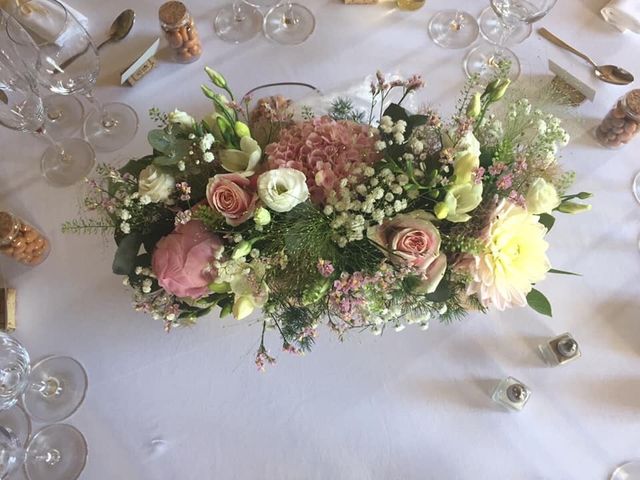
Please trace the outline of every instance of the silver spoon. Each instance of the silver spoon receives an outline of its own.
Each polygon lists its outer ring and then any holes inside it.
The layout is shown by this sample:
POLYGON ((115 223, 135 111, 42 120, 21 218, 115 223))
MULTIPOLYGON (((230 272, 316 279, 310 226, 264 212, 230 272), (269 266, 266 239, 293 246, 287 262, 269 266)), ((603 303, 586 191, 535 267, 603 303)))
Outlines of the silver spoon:
POLYGON ((542 28, 537 31, 541 36, 556 45, 582 58, 591 64, 594 68, 594 73, 596 77, 605 82, 617 85, 628 85, 634 81, 634 76, 626 70, 620 67, 613 65, 597 65, 590 57, 574 48, 554 35, 545 28, 542 28))
POLYGON ((111 25, 107 39, 97 46, 98 50, 107 43, 120 41, 126 37, 130 32, 134 24, 135 18, 135 11, 128 9, 120 13, 111 25))
MULTIPOLYGON (((97 50, 98 50, 107 43, 120 41, 126 37, 132 29, 135 19, 135 11, 128 9, 120 13, 113 22, 110 28, 107 39, 97 46, 97 50)), ((74 61, 85 53, 89 47, 84 50, 79 52, 65 61, 59 66, 55 68, 62 72, 74 61)))

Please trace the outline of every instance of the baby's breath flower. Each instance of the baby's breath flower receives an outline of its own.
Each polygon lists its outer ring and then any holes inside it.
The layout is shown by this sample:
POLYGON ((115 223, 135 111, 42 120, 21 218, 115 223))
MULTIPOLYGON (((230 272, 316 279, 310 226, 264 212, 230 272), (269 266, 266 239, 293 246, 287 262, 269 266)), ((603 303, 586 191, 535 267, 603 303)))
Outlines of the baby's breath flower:
POLYGON ((122 222, 120 225, 120 228, 123 233, 128 234, 130 233, 130 224, 126 222, 122 222))
POLYGON ((205 152, 203 156, 203 160, 207 163, 211 163, 214 159, 214 154, 211 152, 205 152))
POLYGON ((179 172, 180 171, 185 171, 186 167, 185 162, 181 160, 177 164, 179 172))

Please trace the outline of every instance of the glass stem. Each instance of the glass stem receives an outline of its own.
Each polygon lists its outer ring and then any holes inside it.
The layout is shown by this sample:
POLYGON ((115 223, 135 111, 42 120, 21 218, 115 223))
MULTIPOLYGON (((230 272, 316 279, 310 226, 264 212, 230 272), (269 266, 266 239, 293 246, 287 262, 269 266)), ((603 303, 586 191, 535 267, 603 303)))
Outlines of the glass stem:
POLYGON ((234 1, 232 5, 232 7, 234 14, 234 18, 235 22, 239 23, 244 21, 246 18, 242 10, 242 2, 238 1, 234 1))
POLYGON ((95 98, 92 90, 84 94, 85 98, 89 101, 99 114, 101 120, 101 124, 104 129, 108 130, 116 126, 118 122, 107 114, 104 109, 102 103, 95 98))
POLYGON ((291 26, 295 25, 298 21, 293 11, 293 3, 289 1, 287 1, 285 7, 285 12, 283 18, 283 23, 285 27, 291 26))
POLYGON ((464 24, 464 17, 461 10, 455 10, 455 15, 453 20, 450 25, 450 27, 453 31, 457 32, 461 30, 463 28, 464 24))
POLYGON ((511 22, 506 21, 501 18, 502 28, 503 26, 501 33, 499 43, 499 47, 505 47, 508 40, 511 36, 515 30, 517 25, 511 22))
POLYGON ((36 460, 44 462, 49 466, 53 466, 57 464, 62 460, 62 456, 60 452, 56 449, 52 448, 40 454, 35 456, 36 460))
POLYGON ((40 393, 42 397, 47 398, 57 396, 62 393, 62 384, 57 378, 51 377, 36 383, 31 384, 31 389, 40 393))
POLYGON ((66 154, 62 145, 52 138, 50 134, 48 133, 43 125, 42 127, 35 131, 35 133, 41 136, 47 140, 53 147, 55 147, 58 153, 61 163, 65 163, 68 161, 68 157, 66 154))

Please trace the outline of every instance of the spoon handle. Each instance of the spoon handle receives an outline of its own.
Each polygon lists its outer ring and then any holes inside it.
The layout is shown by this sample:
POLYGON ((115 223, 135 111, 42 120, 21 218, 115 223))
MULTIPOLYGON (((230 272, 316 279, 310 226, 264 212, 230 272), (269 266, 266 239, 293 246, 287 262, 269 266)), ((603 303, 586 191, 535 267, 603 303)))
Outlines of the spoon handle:
POLYGON ((540 28, 537 33, 552 43, 582 58, 588 62, 595 67, 598 67, 595 63, 590 57, 583 53, 579 51, 556 36, 549 31, 545 28, 540 28))

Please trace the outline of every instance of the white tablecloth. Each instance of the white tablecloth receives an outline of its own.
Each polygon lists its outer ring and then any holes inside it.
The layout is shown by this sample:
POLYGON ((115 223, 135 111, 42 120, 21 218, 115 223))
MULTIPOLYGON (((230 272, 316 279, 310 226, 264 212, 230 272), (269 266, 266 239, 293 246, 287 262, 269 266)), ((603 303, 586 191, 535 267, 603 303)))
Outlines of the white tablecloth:
MULTIPOLYGON (((540 286, 554 304, 553 320, 524 309, 469 318, 453 325, 434 325, 426 333, 413 328, 379 337, 354 334, 343 344, 324 329, 312 354, 300 358, 281 353, 277 365, 261 375, 252 364, 260 333, 258 323, 205 318, 195 327, 164 334, 161 324, 129 309, 129 293, 110 272, 114 247, 109 238, 62 235, 59 224, 79 214, 79 188, 53 189, 38 177, 38 160, 46 144, 34 137, 5 130, 0 131, 0 203, 41 226, 53 242, 53 253, 43 265, 30 271, 0 259, 4 273, 19 295, 18 336, 36 359, 52 353, 76 356, 88 370, 90 386, 84 406, 68 421, 85 433, 91 450, 83 480, 327 479, 531 479, 568 480, 606 479, 617 464, 640 456, 640 256, 638 249, 640 208, 630 192, 631 178, 640 167, 637 144, 616 152, 598 148, 589 131, 626 89, 600 84, 596 101, 577 110, 570 124, 574 139, 563 155, 566 166, 578 172, 577 189, 595 192, 592 214, 562 218, 551 233, 550 256, 555 267, 583 273, 582 277, 552 276, 540 286), (539 341, 570 330, 582 345, 583 359, 562 368, 545 368, 535 350, 539 341), (509 374, 531 386, 533 395, 524 412, 510 415, 490 401, 492 386, 509 374)), ((99 155, 100 162, 121 162, 147 153, 146 132, 154 126, 145 113, 153 105, 168 111, 177 106, 200 116, 211 109, 199 90, 205 64, 222 71, 239 94, 260 83, 291 80, 308 82, 326 90, 346 88, 377 69, 423 74, 428 83, 421 99, 450 113, 463 80, 461 62, 466 51, 442 50, 429 41, 425 26, 434 11, 456 5, 478 15, 486 3, 472 0, 433 2, 414 13, 397 11, 389 4, 345 7, 336 0, 305 2, 317 15, 317 31, 304 45, 290 48, 274 45, 259 37, 241 46, 226 45, 213 34, 212 18, 221 1, 189 0, 206 48, 200 62, 184 66, 163 62, 134 89, 117 86, 118 73, 131 62, 133 53, 159 35, 156 1, 69 1, 89 17, 94 38, 101 39, 112 18, 124 8, 135 7, 138 18, 131 38, 103 49, 98 94, 102 99, 126 101, 138 111, 142 122, 135 141, 114 155, 99 155)), ((618 34, 597 15, 604 0, 564 0, 540 23, 599 58, 640 73, 640 36, 618 34)), ((516 49, 523 61, 524 81, 546 73, 547 58, 570 58, 535 35, 516 49)), ((269 343, 277 353, 279 344, 274 334, 269 343)), ((588 68, 575 58, 576 69, 588 68)))

